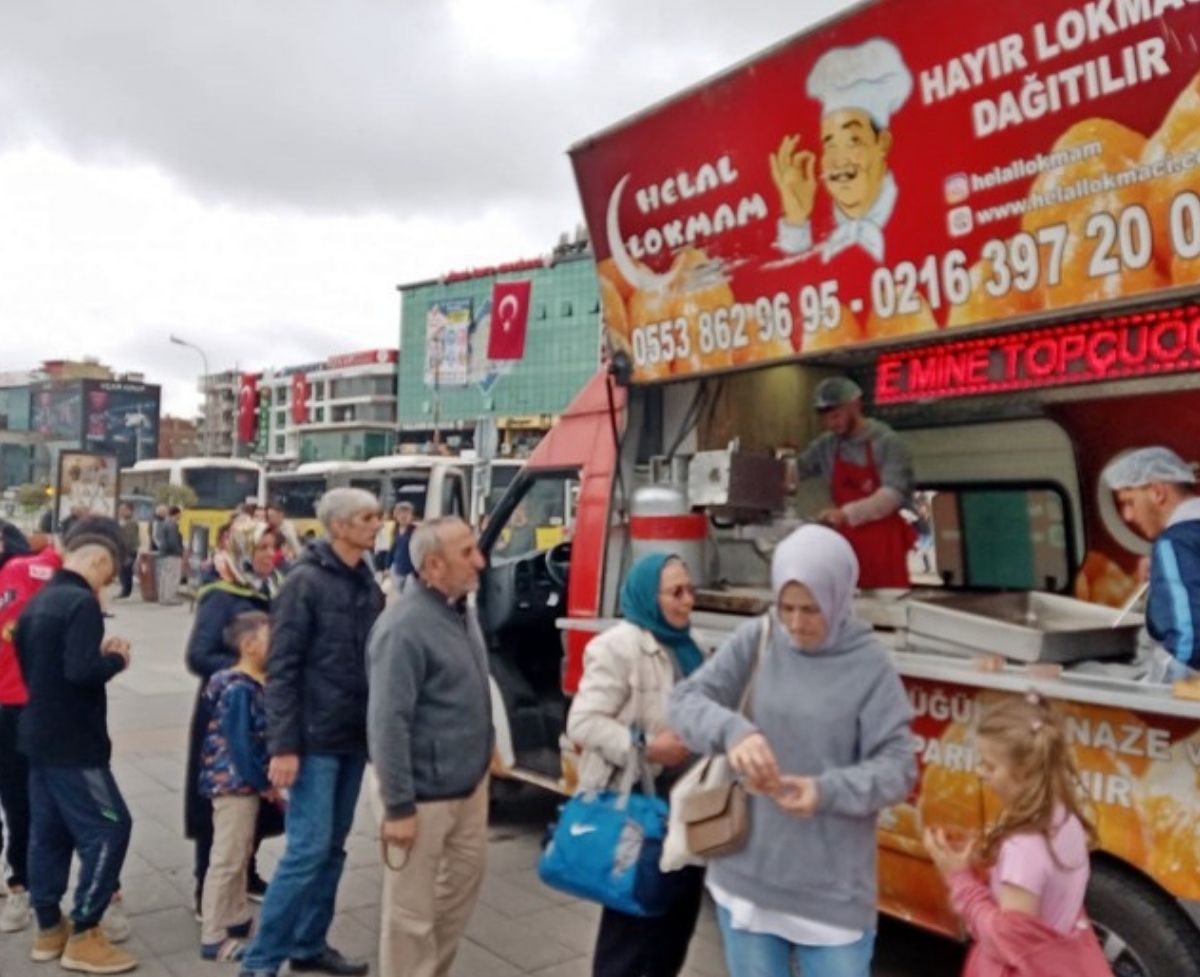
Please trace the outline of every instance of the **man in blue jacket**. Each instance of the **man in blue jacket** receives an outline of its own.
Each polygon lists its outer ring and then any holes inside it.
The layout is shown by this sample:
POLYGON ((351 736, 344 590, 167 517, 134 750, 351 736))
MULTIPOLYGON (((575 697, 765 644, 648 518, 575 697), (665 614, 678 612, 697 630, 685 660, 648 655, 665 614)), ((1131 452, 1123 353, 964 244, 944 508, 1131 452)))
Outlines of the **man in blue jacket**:
POLYGON ((1165 676, 1170 680, 1186 677, 1190 670, 1200 669, 1200 499, 1197 495, 1195 471, 1179 455, 1164 446, 1152 446, 1131 451, 1107 466, 1102 478, 1115 493, 1122 519, 1152 542, 1146 625, 1149 633, 1174 658, 1165 676))
POLYGON ((372 552, 380 521, 378 499, 360 488, 334 488, 321 497, 316 511, 327 537, 306 548, 290 572, 271 608, 272 630, 265 689, 270 782, 275 789, 289 791, 285 851, 265 895, 258 933, 242 960, 242 975, 273 977, 288 959, 291 973, 320 973, 343 977, 361 977, 369 971, 366 962, 349 960, 327 942, 338 886, 346 859, 345 840, 351 828, 367 757, 367 637, 385 602, 365 557, 372 552))

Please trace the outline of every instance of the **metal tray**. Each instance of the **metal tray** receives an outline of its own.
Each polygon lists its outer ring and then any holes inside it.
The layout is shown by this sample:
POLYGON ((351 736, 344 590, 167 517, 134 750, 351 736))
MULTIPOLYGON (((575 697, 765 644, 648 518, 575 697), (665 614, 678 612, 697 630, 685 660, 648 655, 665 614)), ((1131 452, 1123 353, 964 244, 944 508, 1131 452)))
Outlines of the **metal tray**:
POLYGON ((1116 610, 1052 594, 1028 592, 987 594, 951 594, 910 601, 907 608, 910 642, 918 645, 922 636, 963 648, 964 653, 994 653, 1020 662, 1067 662, 1124 657, 1134 654, 1140 621, 1129 621, 1114 629, 1111 625, 1118 615, 1116 610))

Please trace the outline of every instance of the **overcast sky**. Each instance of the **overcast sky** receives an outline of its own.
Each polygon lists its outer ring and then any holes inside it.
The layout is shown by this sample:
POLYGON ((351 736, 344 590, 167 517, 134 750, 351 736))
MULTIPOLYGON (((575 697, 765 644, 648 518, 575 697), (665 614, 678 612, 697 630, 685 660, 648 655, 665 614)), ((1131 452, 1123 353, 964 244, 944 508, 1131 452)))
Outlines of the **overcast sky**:
POLYGON ((571 143, 844 7, 835 0, 366 0, 2 0, 0 21, 0 371, 35 367, 42 359, 96 355, 120 370, 139 370, 164 387, 164 411, 194 415, 200 356, 167 341, 172 331, 204 348, 214 371, 235 365, 254 370, 398 343, 398 284, 462 268, 540 255, 582 220, 565 152, 571 143))

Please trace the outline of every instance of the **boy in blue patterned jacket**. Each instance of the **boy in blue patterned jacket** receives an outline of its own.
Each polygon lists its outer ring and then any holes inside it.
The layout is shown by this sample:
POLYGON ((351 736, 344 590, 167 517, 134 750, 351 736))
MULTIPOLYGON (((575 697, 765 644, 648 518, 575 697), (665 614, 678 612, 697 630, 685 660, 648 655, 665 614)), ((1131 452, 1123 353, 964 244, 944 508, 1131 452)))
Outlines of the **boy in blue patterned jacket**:
POLYGON ((201 905, 202 920, 201 955, 204 959, 232 962, 241 958, 252 921, 246 895, 247 871, 252 852, 260 797, 281 804, 280 796, 267 779, 266 718, 263 687, 269 641, 269 615, 255 610, 237 615, 225 630, 225 641, 240 656, 236 665, 213 674, 204 690, 211 716, 203 743, 199 784, 201 794, 213 800, 213 843, 209 869, 205 877, 201 905))

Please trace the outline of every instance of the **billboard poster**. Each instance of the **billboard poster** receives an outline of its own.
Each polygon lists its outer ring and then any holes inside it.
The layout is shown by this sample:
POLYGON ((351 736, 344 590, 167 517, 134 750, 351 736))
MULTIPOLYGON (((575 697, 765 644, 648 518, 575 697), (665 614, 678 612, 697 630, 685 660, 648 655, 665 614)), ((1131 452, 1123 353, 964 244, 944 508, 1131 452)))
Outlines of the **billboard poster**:
POLYGON ((426 386, 463 387, 469 385, 470 329, 472 321, 472 303, 470 298, 441 299, 429 304, 426 317, 424 382, 426 386))
POLYGON ((121 467, 130 467, 139 460, 158 457, 160 402, 160 388, 156 385, 115 381, 83 381, 81 385, 85 414, 84 447, 94 451, 102 451, 115 453, 121 467))
POLYGON ((877 0, 792 40, 573 149, 572 160, 597 258, 604 318, 610 343, 632 355, 637 380, 666 379, 862 344, 920 338, 1200 284, 1200 5, 1182 0, 1025 0, 973 6, 967 18, 957 0, 877 0))
POLYGON ((43 384, 35 388, 32 399, 33 417, 33 429, 50 441, 72 441, 77 443, 81 437, 83 425, 82 392, 80 385, 74 384, 59 386, 52 384, 43 384))
POLYGON ((60 527, 65 519, 75 513, 81 515, 99 515, 115 518, 119 486, 119 460, 116 454, 78 451, 61 451, 59 455, 56 488, 56 525, 60 527))

